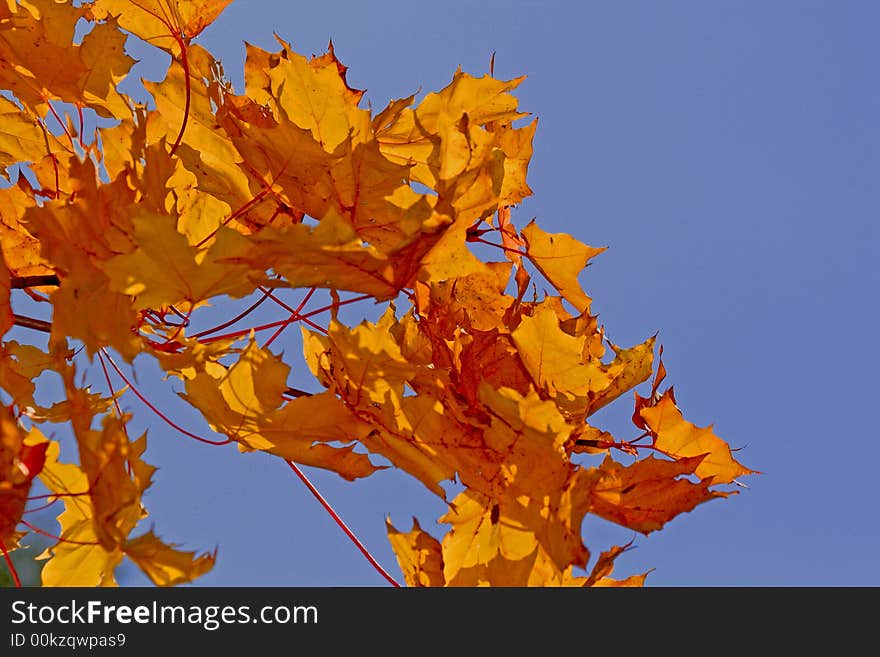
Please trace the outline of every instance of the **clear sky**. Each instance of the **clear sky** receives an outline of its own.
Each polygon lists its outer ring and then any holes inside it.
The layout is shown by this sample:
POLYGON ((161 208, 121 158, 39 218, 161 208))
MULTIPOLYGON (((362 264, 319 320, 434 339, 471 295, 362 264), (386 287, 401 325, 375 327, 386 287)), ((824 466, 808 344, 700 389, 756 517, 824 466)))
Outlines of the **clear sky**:
MULTIPOLYGON (((637 548, 617 559, 617 577, 653 569, 647 585, 880 585, 877 475, 880 447, 875 411, 877 352, 872 346, 878 326, 878 218, 880 214, 880 40, 880 3, 870 2, 773 1, 485 2, 281 2, 236 0, 197 41, 221 58, 232 81, 240 82, 245 41, 273 50, 273 30, 304 54, 321 54, 331 37, 353 87, 362 88, 377 111, 392 98, 442 89, 458 66, 475 75, 485 74, 494 51, 496 78, 528 76, 517 92, 522 109, 540 117, 529 180, 534 193, 513 215, 519 227, 535 216, 546 231, 568 233, 591 245, 608 247, 582 278, 612 341, 631 346, 659 330, 669 377, 686 418, 701 426, 712 423, 745 465, 765 474, 743 479, 749 487, 731 498, 704 504, 646 538, 589 516, 583 534, 593 553, 633 539, 637 548)), ((191 549, 220 548, 215 569, 196 583, 204 585, 385 585, 280 459, 197 444, 151 421, 147 460, 161 467, 145 500, 158 534, 191 549)), ((444 506, 408 476, 386 470, 352 485, 333 474, 308 470, 315 483, 382 564, 400 575, 383 527, 386 515, 406 531, 414 514, 431 531, 444 506)), ((606 428, 624 427, 633 407, 624 397, 601 414, 606 428)), ((134 569, 122 570, 122 584, 146 583, 134 569)), ((178 403, 172 408, 184 422, 197 419, 178 403)), ((143 418, 149 413, 131 397, 127 406, 143 418)), ((139 362, 138 379, 150 381, 150 369, 139 362)))

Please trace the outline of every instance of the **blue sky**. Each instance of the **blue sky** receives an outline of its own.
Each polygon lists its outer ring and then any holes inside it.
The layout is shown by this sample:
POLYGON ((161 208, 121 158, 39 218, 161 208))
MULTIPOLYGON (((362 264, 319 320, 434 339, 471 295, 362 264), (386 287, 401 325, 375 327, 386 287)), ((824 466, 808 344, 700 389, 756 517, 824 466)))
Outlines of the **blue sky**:
MULTIPOLYGON (((603 2, 279 2, 236 0, 197 41, 221 58, 232 81, 240 80, 245 40, 271 50, 273 30, 304 54, 321 54, 331 37, 353 87, 363 88, 377 111, 390 99, 442 88, 458 66, 475 75, 485 74, 494 51, 496 77, 529 76, 517 92, 522 108, 540 118, 529 180, 534 193, 513 215, 520 227, 534 216, 546 231, 568 233, 593 246, 608 246, 582 278, 612 341, 630 346, 659 330, 667 370, 686 418, 699 425, 713 424, 746 465, 765 474, 746 478, 741 494, 701 506, 646 538, 592 517, 584 525, 585 542, 595 553, 634 538, 635 549, 618 558, 616 576, 652 570, 649 586, 880 585, 877 468, 880 442, 873 414, 878 356, 871 346, 878 323, 877 219, 880 214, 880 88, 877 83, 879 5, 871 2, 747 1, 603 2)), ((217 566, 199 585, 380 586, 384 583, 279 459, 199 445, 150 420, 148 460, 161 467, 146 500, 158 533, 191 549, 219 547, 217 566)), ((386 471, 354 484, 324 472, 308 471, 315 483, 380 562, 396 575, 400 573, 385 536, 384 519, 389 513, 399 529, 408 529, 413 514, 430 530, 443 510, 442 504, 405 475, 386 471)), ((623 398, 600 415, 607 428, 625 427, 632 405, 623 398)), ((163 395, 147 363, 138 363, 138 376, 153 395, 163 395)), ((119 573, 125 584, 146 583, 132 568, 119 573)), ((179 403, 172 407, 182 421, 198 421, 179 403)), ((148 413, 131 397, 127 407, 143 417, 148 413)))

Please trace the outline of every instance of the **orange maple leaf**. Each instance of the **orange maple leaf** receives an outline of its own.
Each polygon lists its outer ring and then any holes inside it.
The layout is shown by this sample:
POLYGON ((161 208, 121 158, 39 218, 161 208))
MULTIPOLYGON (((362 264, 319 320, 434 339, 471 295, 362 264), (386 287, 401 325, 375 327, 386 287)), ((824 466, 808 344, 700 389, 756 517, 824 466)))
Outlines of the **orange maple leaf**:
POLYGON ((653 446, 663 453, 678 459, 690 457, 702 457, 694 472, 701 479, 710 479, 713 484, 732 483, 737 477, 756 473, 739 463, 733 458, 729 445, 713 433, 712 426, 700 428, 684 419, 674 400, 670 388, 655 404, 641 409, 639 413, 654 438, 653 446))

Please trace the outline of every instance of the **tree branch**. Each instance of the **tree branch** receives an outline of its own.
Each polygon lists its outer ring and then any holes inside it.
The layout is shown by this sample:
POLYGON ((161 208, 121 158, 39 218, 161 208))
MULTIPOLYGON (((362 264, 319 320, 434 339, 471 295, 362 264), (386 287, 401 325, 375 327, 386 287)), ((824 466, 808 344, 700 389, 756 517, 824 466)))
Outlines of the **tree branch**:
POLYGON ((312 396, 314 394, 292 387, 288 387, 283 394, 296 398, 308 396, 312 396))
POLYGON ((60 280, 57 275, 43 275, 12 277, 10 279, 10 285, 11 289, 23 289, 32 287, 49 286, 60 286, 60 280))
POLYGON ((13 324, 19 326, 45 332, 50 334, 52 324, 50 322, 16 314, 13 314, 13 324))

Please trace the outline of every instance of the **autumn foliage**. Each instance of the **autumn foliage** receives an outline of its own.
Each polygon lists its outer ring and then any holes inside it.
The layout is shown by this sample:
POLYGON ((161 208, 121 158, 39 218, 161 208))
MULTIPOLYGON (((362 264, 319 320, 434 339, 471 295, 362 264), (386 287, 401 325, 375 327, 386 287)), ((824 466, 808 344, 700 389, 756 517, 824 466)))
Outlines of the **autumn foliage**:
POLYGON ((137 356, 153 359, 214 431, 180 427, 185 439, 267 452, 291 464, 328 469, 353 482, 392 463, 449 504, 436 529, 386 527, 406 583, 412 586, 627 586, 643 584, 645 574, 612 579, 613 562, 626 546, 607 547, 592 563, 581 529, 587 513, 646 534, 705 501, 730 494, 735 479, 751 473, 716 434, 683 418, 652 338, 629 348, 610 343, 578 278, 600 249, 513 219, 518 204, 531 193, 526 180, 537 122, 520 110, 513 92, 521 82, 458 72, 439 92, 394 100, 378 113, 366 108, 333 50, 309 60, 281 40, 273 53, 248 44, 244 93, 236 94, 215 57, 193 41, 230 0, 97 0, 79 7, 56 0, 19 0, 0 7, 0 162, 9 179, 0 193, 0 335, 29 332, 35 339, 0 344, 0 542, 6 558, 30 531, 54 536, 41 577, 44 585, 113 585, 115 568, 127 557, 159 586, 189 582, 212 568, 216 554, 189 552, 139 525, 154 468, 143 459, 149 438, 130 436, 118 399, 123 395, 145 413, 158 412, 124 374, 137 356), (172 57, 165 80, 145 83, 150 102, 141 103, 119 89, 134 63, 123 48, 130 33, 172 57), (591 423, 591 416, 609 403, 634 396, 633 434, 618 438, 591 423), (277 308, 279 320, 253 326, 246 311, 217 326, 206 322, 206 310, 234 302, 277 308), (366 299, 384 309, 378 321, 347 325, 338 310, 366 299), (58 506, 58 535, 27 522, 28 508, 50 504, 58 506), (296 323, 302 332, 304 362, 272 344, 296 323), (290 387, 291 371, 308 367, 317 393, 290 387), (45 310, 46 320, 14 312, 18 299, 45 310), (69 435, 50 440, 43 423, 67 425, 69 435), (116 384, 113 394, 92 391, 89 380, 116 384), (452 480, 464 489, 451 500, 442 485, 452 480), (88 22, 84 36, 74 33, 81 18, 88 22), (45 374, 55 387, 41 392, 45 374), (37 478, 48 493, 35 495, 37 478))

